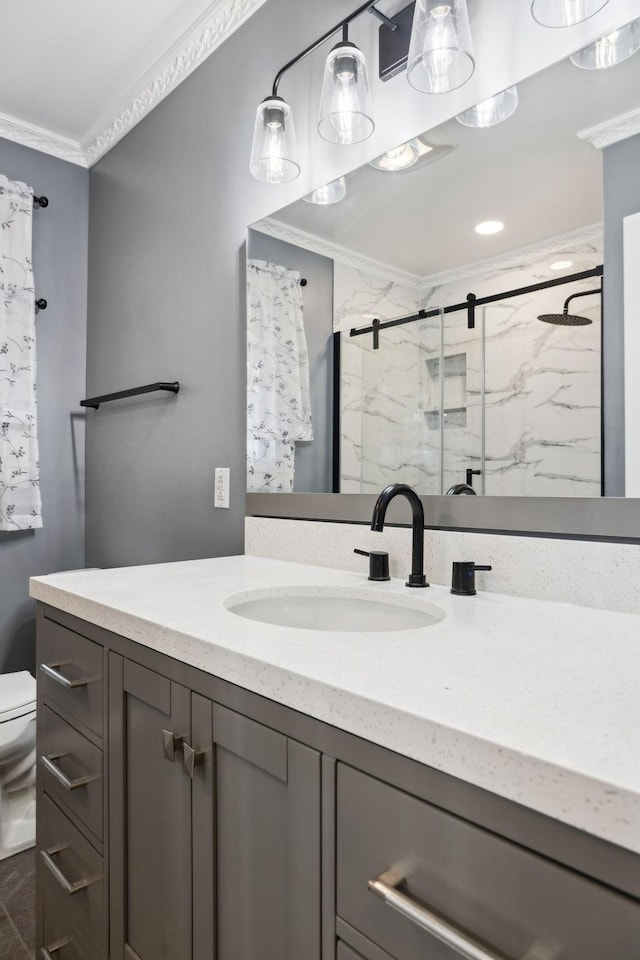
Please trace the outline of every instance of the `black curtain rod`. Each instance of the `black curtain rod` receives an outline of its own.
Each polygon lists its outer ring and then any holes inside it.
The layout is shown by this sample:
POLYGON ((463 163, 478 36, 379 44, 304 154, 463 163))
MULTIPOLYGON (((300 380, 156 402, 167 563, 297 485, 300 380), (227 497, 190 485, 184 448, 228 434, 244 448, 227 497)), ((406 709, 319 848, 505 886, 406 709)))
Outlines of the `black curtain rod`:
POLYGON ((34 195, 33 200, 33 206, 35 207, 39 206, 40 208, 44 208, 48 207, 49 202, 47 197, 45 196, 38 197, 34 195))
POLYGON ((473 311, 476 307, 523 295, 545 289, 597 276, 603 277, 603 264, 594 268, 567 276, 560 277, 496 294, 478 298, 473 294, 468 294, 466 302, 428 310, 420 310, 414 314, 383 322, 375 320, 373 324, 362 328, 352 328, 350 332, 350 338, 374 332, 374 337, 383 329, 438 316, 442 313, 448 314, 466 310, 473 311))
POLYGON ((80 401, 81 406, 98 409, 100 404, 106 402, 158 391, 167 391, 177 394, 180 389, 180 383, 176 381, 174 382, 158 382, 139 387, 90 398, 80 401))

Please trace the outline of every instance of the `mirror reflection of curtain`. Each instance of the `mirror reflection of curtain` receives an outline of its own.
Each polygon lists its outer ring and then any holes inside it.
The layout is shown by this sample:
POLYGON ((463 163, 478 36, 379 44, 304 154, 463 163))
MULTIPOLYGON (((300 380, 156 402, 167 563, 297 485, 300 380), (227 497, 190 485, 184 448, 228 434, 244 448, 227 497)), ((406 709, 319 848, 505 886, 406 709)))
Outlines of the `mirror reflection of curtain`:
POLYGON ((299 273, 283 266, 250 259, 248 263, 247 375, 247 492, 293 492, 296 442, 313 440, 309 383, 309 360, 303 322, 303 307, 299 273))
POLYGON ((32 232, 33 190, 23 183, 10 181, 0 174, 0 531, 12 531, 42 527, 36 409, 36 382, 34 279, 32 265, 32 232))

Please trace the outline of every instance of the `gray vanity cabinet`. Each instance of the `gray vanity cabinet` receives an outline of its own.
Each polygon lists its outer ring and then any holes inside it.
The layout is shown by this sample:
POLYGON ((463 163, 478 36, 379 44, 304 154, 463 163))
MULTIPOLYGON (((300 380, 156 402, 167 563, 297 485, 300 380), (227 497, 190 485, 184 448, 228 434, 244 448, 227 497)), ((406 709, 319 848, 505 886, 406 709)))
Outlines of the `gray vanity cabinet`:
POLYGON ((166 730, 177 738, 190 736, 190 693, 186 688, 144 667, 110 652, 109 659, 109 790, 111 866, 110 877, 110 960, 157 960, 162 957, 190 958, 191 952, 191 783, 183 772, 180 742, 167 742, 166 730))
POLYGON ((640 955, 640 860, 638 856, 420 764, 52 608, 40 606, 38 617, 39 698, 38 707, 38 949, 45 960, 294 960, 453 960, 457 956, 526 960, 636 960, 640 955), (444 920, 462 950, 445 944, 434 927, 444 920))
POLYGON ((288 737, 227 708, 194 694, 194 745, 196 760, 202 759, 193 772, 194 902, 194 960, 287 960, 320 960, 320 754, 288 737), (213 902, 217 929, 213 932, 213 902), (207 736, 207 710, 211 717, 207 736), (215 876, 210 872, 215 861, 215 876))
POLYGON ((320 960, 320 753, 112 652, 110 662, 111 960, 190 960, 320 960))

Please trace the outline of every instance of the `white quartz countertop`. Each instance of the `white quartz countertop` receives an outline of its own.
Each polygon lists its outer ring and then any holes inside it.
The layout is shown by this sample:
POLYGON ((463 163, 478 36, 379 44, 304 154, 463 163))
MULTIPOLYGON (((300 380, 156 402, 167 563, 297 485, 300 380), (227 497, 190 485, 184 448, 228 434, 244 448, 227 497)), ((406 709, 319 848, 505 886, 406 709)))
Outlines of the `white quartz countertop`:
POLYGON ((30 592, 35 598, 259 694, 617 844, 640 853, 640 616, 487 593, 457 598, 444 587, 408 591, 401 580, 371 585, 362 574, 245 556, 146 566, 71 572, 31 579, 30 592), (438 605, 446 617, 428 628, 376 633, 332 632, 266 625, 238 616, 222 605, 231 594, 258 588, 281 586, 357 587, 438 605))

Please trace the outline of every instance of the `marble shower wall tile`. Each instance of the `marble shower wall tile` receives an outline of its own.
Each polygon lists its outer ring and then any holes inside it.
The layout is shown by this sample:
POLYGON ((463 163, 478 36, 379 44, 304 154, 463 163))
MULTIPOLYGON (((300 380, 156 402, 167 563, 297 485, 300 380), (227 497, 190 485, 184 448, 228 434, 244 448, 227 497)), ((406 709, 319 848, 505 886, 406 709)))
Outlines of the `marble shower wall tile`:
MULTIPOLYGON (((372 350, 372 337, 343 338, 343 369, 342 488, 344 492, 374 492, 377 486, 401 478, 426 494, 437 493, 465 480, 466 468, 480 468, 484 437, 485 475, 474 479, 475 488, 489 495, 596 496, 600 495, 600 298, 582 298, 570 308, 593 319, 591 326, 565 327, 539 322, 538 314, 561 312, 564 299, 572 293, 599 288, 598 277, 478 308, 475 330, 467 330, 466 310, 446 315, 443 332, 444 362, 443 456, 440 464, 440 331, 437 319, 382 331, 380 351, 372 350), (483 390, 483 332, 485 339, 485 381, 483 390)), ((538 263, 429 289, 398 285, 339 263, 335 264, 335 313, 339 329, 413 312, 420 308, 464 302, 471 289, 479 297, 549 279, 548 258, 538 263)), ((585 246, 562 254, 574 259, 574 272, 602 263, 601 246, 585 246)))
MULTIPOLYGON (((374 352, 371 336, 351 338, 345 335, 342 341, 341 458, 341 488, 343 492, 375 492, 399 477, 424 493, 435 493, 440 487, 439 433, 428 429, 424 414, 431 400, 425 391, 426 361, 439 355, 440 332, 437 324, 425 322, 385 330, 380 334, 381 348, 374 352)), ((336 329, 348 330, 353 326, 367 325, 374 318, 386 320, 416 312, 421 306, 420 288, 390 282, 336 262, 334 268, 334 312, 336 329)))
MULTIPOLYGON (((452 561, 464 560, 492 564, 492 572, 477 573, 477 588, 484 591, 640 614, 640 545, 434 530, 425 533, 425 572, 431 582, 450 586, 452 561)), ((247 517, 245 523, 245 550, 247 554, 306 563, 322 566, 361 572, 366 585, 367 560, 353 554, 354 547, 389 551, 391 576, 405 578, 411 567, 411 529, 388 527, 380 534, 371 531, 366 525, 247 517)))

